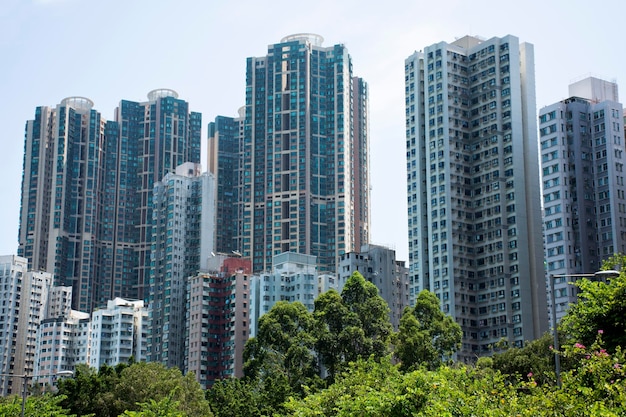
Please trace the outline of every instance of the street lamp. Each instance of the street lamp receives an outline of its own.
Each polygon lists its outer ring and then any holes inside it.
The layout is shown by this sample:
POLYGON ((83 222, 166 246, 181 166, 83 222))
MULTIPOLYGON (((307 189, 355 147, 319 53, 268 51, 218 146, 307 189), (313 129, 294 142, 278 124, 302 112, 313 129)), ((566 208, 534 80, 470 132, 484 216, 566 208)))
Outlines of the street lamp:
POLYGON ((49 381, 43 384, 48 384, 54 386, 56 381, 60 378, 65 377, 72 377, 74 374, 74 372, 70 370, 62 370, 53 373, 39 374, 33 376, 33 384, 36 383, 39 385, 39 379, 42 378, 51 377, 49 381))
POLYGON ((551 308, 551 314, 554 343, 555 375, 558 387, 561 388, 562 383, 560 375, 561 371, 560 367, 559 344, 557 326, 555 292, 554 280, 557 278, 596 278, 603 281, 620 275, 620 272, 615 270, 603 270, 593 273, 569 274, 550 274, 551 308))
MULTIPOLYGON (((25 374, 0 374, 0 377, 21 378, 23 382, 22 385, 22 396, 21 413, 21 417, 24 417, 25 413, 25 405, 27 398, 27 380, 29 376, 25 374)), ((65 371, 60 371, 56 373, 52 374, 39 375, 38 377, 45 376, 73 376, 75 372, 67 370, 65 371)))
POLYGON ((25 405, 27 397, 27 380, 28 376, 25 374, 19 375, 21 374, 0 374, 0 376, 4 377, 21 378, 23 382, 22 393, 21 415, 21 417, 24 417, 25 411, 25 405))

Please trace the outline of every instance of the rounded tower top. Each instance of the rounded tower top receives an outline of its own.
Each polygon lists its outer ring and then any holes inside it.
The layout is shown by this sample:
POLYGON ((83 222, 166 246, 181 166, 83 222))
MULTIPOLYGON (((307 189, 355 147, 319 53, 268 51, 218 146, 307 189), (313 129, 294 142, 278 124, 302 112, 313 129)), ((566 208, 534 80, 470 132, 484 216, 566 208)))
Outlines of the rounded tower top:
POLYGON ((149 101, 155 101, 160 98, 169 97, 179 98, 178 97, 178 93, 172 89, 160 88, 161 89, 156 89, 151 91, 148 93, 148 97, 149 101))
POLYGON ((310 33, 299 33, 297 34, 290 35, 281 39, 281 43, 286 42, 298 40, 304 40, 309 42, 315 46, 322 46, 324 39, 321 35, 310 33))
POLYGON ((71 107, 78 111, 86 112, 92 109, 94 105, 93 101, 85 97, 74 96, 72 97, 68 97, 63 99, 61 103, 64 107, 65 106, 71 107))

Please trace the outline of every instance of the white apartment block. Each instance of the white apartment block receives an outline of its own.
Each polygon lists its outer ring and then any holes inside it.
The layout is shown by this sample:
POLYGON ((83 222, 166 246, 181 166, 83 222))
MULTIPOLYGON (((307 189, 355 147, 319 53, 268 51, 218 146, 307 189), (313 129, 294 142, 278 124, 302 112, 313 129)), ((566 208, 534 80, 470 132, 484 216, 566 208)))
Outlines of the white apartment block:
POLYGON ((43 320, 37 334, 37 345, 33 378, 37 383, 53 385, 60 376, 73 372, 77 364, 86 364, 97 369, 104 365, 114 366, 120 363, 127 363, 132 358, 137 361, 146 360, 146 325, 147 311, 143 306, 143 301, 130 301, 120 298, 107 301, 107 308, 95 310, 92 314, 71 310, 69 314, 43 320))
POLYGON ((407 187, 411 304, 422 289, 433 291, 441 301, 442 310, 453 317, 463 330, 462 348, 458 355, 460 360, 473 361, 478 355, 489 354, 492 345, 503 338, 511 345, 519 346, 542 335, 548 328, 543 260, 539 170, 535 95, 533 46, 510 35, 486 40, 467 36, 450 43, 442 42, 429 46, 405 59, 407 187))
MULTIPOLYGON (((37 330, 41 321, 45 316, 48 304, 48 294, 52 285, 52 275, 46 272, 34 271, 28 271, 27 259, 15 255, 0 256, 0 374, 33 375, 35 355, 37 350, 36 341, 37 330)), ((0 395, 20 393, 23 385, 23 378, 0 376, 0 395)))
POLYGON ((45 316, 46 318, 69 317, 72 311, 71 307, 72 297, 72 286, 54 286, 50 289, 49 296, 48 310, 45 316))
POLYGON ((146 359, 146 328, 148 313, 144 306, 143 301, 131 301, 118 298, 107 302, 107 308, 93 311, 89 327, 89 338, 88 361, 89 366, 97 368, 105 364, 110 366, 122 363, 127 363, 132 358, 138 362, 146 359))
POLYGON ((132 355, 137 361, 145 359, 145 320, 148 314, 141 301, 128 301, 118 298, 108 302, 107 308, 95 311, 91 319, 89 314, 71 309, 72 287, 53 287, 53 277, 50 273, 39 271, 29 271, 27 258, 12 256, 0 256, 0 374, 13 374, 17 377, 0 376, 0 395, 21 393, 25 376, 29 383, 54 384, 58 377, 73 372, 76 364, 83 363, 98 367, 105 363, 111 365, 128 361, 132 355))
POLYGON ((89 314, 72 309, 67 315, 44 319, 40 324, 37 334, 37 347, 35 357, 35 366, 33 374, 34 382, 44 385, 53 385, 60 375, 73 372, 77 364, 88 362, 89 330, 89 314))
POLYGON ((259 318, 270 310, 278 301, 301 302, 309 311, 313 312, 315 299, 324 292, 333 289, 340 291, 344 286, 340 286, 336 276, 329 274, 318 274, 317 270, 316 257, 311 255, 307 255, 290 252, 286 252, 273 257, 271 272, 253 276, 251 280, 250 321, 250 332, 252 337, 256 335, 259 318))
POLYGON ((169 173, 159 182, 155 183, 152 208, 152 246, 147 297, 149 314, 148 333, 148 360, 161 363, 168 367, 177 367, 184 370, 186 295, 187 280, 205 267, 214 248, 215 232, 215 175, 208 173, 201 173, 201 165, 187 162, 178 166, 175 173, 169 173))

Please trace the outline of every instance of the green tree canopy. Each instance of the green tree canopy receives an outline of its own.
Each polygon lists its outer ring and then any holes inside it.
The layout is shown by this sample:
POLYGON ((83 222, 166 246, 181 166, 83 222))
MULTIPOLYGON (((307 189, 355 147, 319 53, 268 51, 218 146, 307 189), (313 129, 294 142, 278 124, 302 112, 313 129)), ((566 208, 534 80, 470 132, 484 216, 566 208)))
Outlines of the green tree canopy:
POLYGON ((395 355, 400 362, 402 370, 409 370, 421 365, 426 366, 431 369, 438 367, 442 362, 443 358, 451 356, 460 346, 462 334, 460 326, 449 316, 445 314, 440 310, 438 298, 431 292, 425 290, 420 292, 413 308, 407 307, 401 317, 399 329, 395 339, 395 355))
MULTIPOLYGON (((619 346, 626 350, 626 276, 623 271, 619 276, 610 279, 605 282, 586 279, 579 280, 576 284, 580 288, 579 301, 571 306, 560 324, 560 330, 569 337, 570 344, 579 343, 589 346, 594 341, 599 331, 603 334, 605 348, 612 352, 619 346)), ((603 269, 612 269, 617 265, 625 265, 626 255, 616 255, 604 263, 603 269)))
POLYGON ((146 403, 139 404, 141 410, 137 411, 127 411, 123 413, 121 417, 187 417, 180 409, 180 403, 172 400, 170 396, 167 396, 158 401, 151 399, 146 403))
POLYGON ((218 417, 242 417, 263 416, 261 409, 263 403, 259 390, 256 384, 251 384, 248 378, 230 378, 222 380, 216 381, 206 394, 208 400, 214 413, 218 417))
POLYGON ((244 373, 248 378, 257 379, 266 387, 270 384, 277 384, 282 387, 285 382, 295 394, 303 394, 303 387, 313 382, 318 374, 317 362, 313 350, 315 341, 313 333, 315 323, 313 317, 302 303, 281 301, 274 305, 270 311, 262 316, 259 321, 257 336, 247 342, 244 351, 244 373))
POLYGON ((588 348, 568 348, 566 354, 577 358, 577 368, 564 372, 562 390, 550 384, 538 385, 531 374, 522 380, 510 380, 497 371, 460 365, 452 366, 442 366, 435 370, 420 368, 404 374, 388 361, 358 361, 339 374, 334 384, 302 399, 290 398, 286 405, 286 415, 299 417, 340 416, 406 416, 435 417, 447 416, 538 417, 570 416, 611 417, 624 416, 626 400, 626 377, 624 365, 625 358, 620 349, 613 355, 608 354, 598 343, 588 348))
MULTIPOLYGON (((492 358, 492 365, 494 369, 499 370, 502 374, 507 375, 510 381, 515 381, 521 377, 526 378, 528 374, 539 383, 556 383, 555 376, 554 352, 551 348, 553 343, 553 337, 550 333, 546 333, 541 338, 528 342, 521 348, 512 347, 500 352, 495 353, 492 358)), ((569 368, 568 361, 563 360, 561 363, 564 370, 569 368)))
POLYGON ((61 404, 75 414, 79 416, 93 415, 107 417, 107 416, 116 417, 126 409, 115 399, 114 391, 115 387, 119 382, 119 374, 126 365, 121 365, 115 368, 104 365, 99 370, 92 368, 85 364, 81 364, 76 367, 73 378, 64 378, 58 381, 58 393, 64 396, 61 404))
POLYGON ((140 411, 143 404, 159 404, 165 397, 178 404, 178 411, 186 416, 193 417, 212 416, 208 403, 204 397, 204 393, 193 374, 182 375, 178 368, 167 368, 161 364, 140 362, 129 365, 122 365, 115 368, 104 366, 97 371, 84 365, 77 367, 74 378, 67 378, 59 381, 59 393, 65 396, 61 404, 77 415, 82 416, 92 414, 99 417, 116 417, 127 411, 140 411))
POLYGON ((383 298, 378 295, 378 290, 375 285, 365 280, 359 272, 355 271, 347 281, 340 296, 336 291, 331 290, 319 296, 315 301, 314 317, 316 321, 316 350, 329 375, 331 381, 340 369, 347 363, 372 356, 381 358, 388 354, 390 341, 393 330, 389 320, 389 307, 383 298))
MULTIPOLYGON (((65 399, 63 396, 47 394, 28 397, 25 406, 24 417, 76 417, 68 412, 60 403, 65 399)), ((22 400, 21 396, 15 395, 6 397, 0 397, 0 416, 5 417, 17 417, 21 416, 22 400)))

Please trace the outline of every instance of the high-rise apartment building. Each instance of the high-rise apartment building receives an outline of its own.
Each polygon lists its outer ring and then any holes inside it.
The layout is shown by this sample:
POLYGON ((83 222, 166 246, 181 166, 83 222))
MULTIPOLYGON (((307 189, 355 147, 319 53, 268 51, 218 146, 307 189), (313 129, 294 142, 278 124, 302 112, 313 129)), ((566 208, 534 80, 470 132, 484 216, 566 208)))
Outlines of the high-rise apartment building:
MULTIPOLYGON (((552 279, 551 275, 592 274, 600 269, 603 260, 618 252, 626 254, 626 191, 624 166, 626 162, 624 132, 623 107, 619 102, 617 84, 589 76, 569 86, 569 98, 543 108, 539 111, 539 128, 542 172, 546 261, 548 280, 552 279)), ((569 284, 576 279, 572 277, 554 278, 556 316, 559 320, 565 313, 569 304, 577 301, 577 288, 569 284)), ((552 289, 552 283, 548 281, 548 289, 552 289)))
POLYGON ((270 271, 273 256, 285 252, 293 252, 315 256, 321 269, 334 272, 340 255, 360 247, 369 241, 369 209, 367 84, 353 75, 351 58, 345 45, 322 46, 322 37, 310 34, 298 34, 283 38, 278 44, 269 45, 267 56, 247 58, 246 97, 242 152, 243 158, 241 170, 242 227, 241 254, 252 259, 254 271, 270 271))
POLYGON ((117 298, 108 301, 106 308, 96 310, 91 314, 72 310, 66 315, 47 318, 41 322, 37 334, 37 344, 33 377, 37 383, 53 385, 61 376, 73 373, 77 364, 86 364, 96 369, 104 365, 114 366, 121 363, 128 363, 132 357, 136 362, 146 360, 146 334, 147 312, 142 301, 133 301, 117 298))
POLYGON ((463 340, 458 359, 472 361, 478 355, 488 353, 494 343, 503 338, 515 346, 522 346, 524 341, 536 339, 547 330, 547 318, 541 222, 540 189, 535 98, 533 46, 510 36, 485 40, 467 36, 450 43, 442 42, 429 46, 407 58, 405 62, 407 181, 410 276, 413 300, 421 289, 433 291, 441 301, 442 310, 456 319, 463 331, 463 340))
POLYGON ((379 295, 386 301, 390 309, 389 318, 392 325, 397 330, 405 307, 409 307, 409 292, 410 288, 407 268, 404 261, 397 261, 395 257, 395 250, 377 245, 369 244, 363 246, 359 252, 352 252, 342 255, 337 273, 340 285, 342 288, 355 270, 363 275, 365 279, 372 283, 377 287, 379 295))
POLYGON ((185 372, 194 372, 196 378, 203 388, 210 388, 215 381, 232 377, 243 377, 243 352, 245 344, 250 336, 250 281, 251 263, 248 259, 228 257, 219 254, 211 257, 207 267, 187 280, 187 306, 185 358, 185 372))
POLYGON ((173 90, 160 89, 150 92, 146 102, 121 101, 113 121, 105 121, 89 99, 78 97, 67 98, 54 108, 44 106, 36 108, 35 119, 26 122, 24 167, 18 253, 28 259, 32 269, 53 272, 57 284, 73 286, 73 308, 83 311, 90 311, 116 297, 134 299, 143 298, 150 264, 153 184, 184 162, 200 163, 201 114, 189 111, 188 103, 179 99, 173 90))
POLYGON ((6 375, 33 375, 36 349, 37 330, 42 319, 46 318, 48 307, 49 293, 52 286, 52 275, 46 272, 34 271, 29 271, 27 267, 27 260, 21 256, 0 256, 0 299, 3 303, 0 307, 0 374, 5 375, 0 377, 0 395, 16 394, 21 392, 23 385, 22 377, 11 377, 6 375))
POLYGON ((88 313, 71 310, 67 315, 59 316, 51 316, 42 320, 37 332, 37 339, 33 380, 39 384, 46 385, 54 385, 61 375, 73 373, 77 364, 88 364, 90 343, 89 335, 90 321, 88 313))
POLYGON ((208 125, 208 133, 207 170, 216 177, 216 208, 215 251, 220 253, 229 254, 233 252, 240 252, 242 248, 241 242, 243 229, 241 213, 242 213, 242 202, 240 198, 241 188, 243 184, 242 171, 242 165, 243 155, 241 150, 243 135, 243 124, 245 108, 241 108, 239 118, 219 116, 208 125))
POLYGON ((106 308, 97 310, 92 313, 89 325, 88 362, 89 366, 98 369, 103 365, 115 366, 120 363, 128 363, 131 358, 138 362, 146 360, 146 326, 148 313, 142 301, 133 301, 117 298, 108 302, 106 308))
POLYGON ((36 108, 35 119, 26 122, 24 165, 18 254, 28 259, 29 265, 33 270, 43 270, 53 274, 58 285, 72 285, 76 305, 83 309, 90 308, 93 303, 92 281, 96 275, 98 267, 96 256, 100 223, 98 194, 103 176, 105 121, 100 113, 92 108, 94 102, 82 97, 69 97, 54 108, 44 106, 36 108))
POLYGON ((215 177, 210 173, 201 174, 200 165, 187 162, 177 167, 176 172, 167 174, 162 181, 156 182, 152 199, 151 266, 146 297, 149 312, 148 339, 148 360, 160 362, 169 367, 175 366, 184 369, 185 353, 185 312, 187 280, 201 270, 206 270, 207 260, 214 249, 213 245, 215 228, 215 177))

